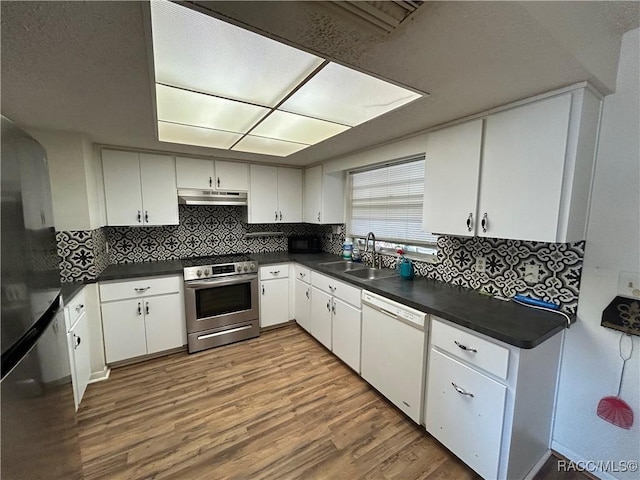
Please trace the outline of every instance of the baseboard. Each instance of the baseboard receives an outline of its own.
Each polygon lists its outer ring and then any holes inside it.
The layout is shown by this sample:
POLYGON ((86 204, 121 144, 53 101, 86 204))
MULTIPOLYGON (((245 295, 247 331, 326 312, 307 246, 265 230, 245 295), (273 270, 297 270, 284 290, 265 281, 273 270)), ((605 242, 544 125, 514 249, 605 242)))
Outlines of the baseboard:
POLYGON ((539 471, 540 471, 552 454, 551 450, 547 450, 542 456, 534 465, 524 478, 524 480, 532 480, 539 471))
MULTIPOLYGON (((559 457, 565 459, 581 466, 584 466, 589 464, 593 464, 593 460, 587 460, 580 455, 556 441, 552 441, 551 448, 554 454, 559 457)), ((606 472, 600 471, 593 472, 584 470, 581 470, 581 473, 594 480, 619 480, 618 478, 606 472)))
POLYGON ((98 382, 106 380, 109 378, 111 370, 109 366, 105 366, 102 372, 93 372, 91 375, 89 380, 89 384, 98 382))

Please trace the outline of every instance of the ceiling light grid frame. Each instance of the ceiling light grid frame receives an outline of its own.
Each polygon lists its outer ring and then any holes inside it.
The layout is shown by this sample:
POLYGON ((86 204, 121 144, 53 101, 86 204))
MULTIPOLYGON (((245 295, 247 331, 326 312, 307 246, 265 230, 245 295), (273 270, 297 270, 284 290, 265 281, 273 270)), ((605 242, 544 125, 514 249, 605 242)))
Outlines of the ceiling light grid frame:
POLYGON ((150 2, 150 18, 156 98, 156 116, 159 140, 215 148, 279 156, 287 156, 332 137, 422 97, 423 93, 393 84, 247 30, 192 8, 161 0, 150 2))

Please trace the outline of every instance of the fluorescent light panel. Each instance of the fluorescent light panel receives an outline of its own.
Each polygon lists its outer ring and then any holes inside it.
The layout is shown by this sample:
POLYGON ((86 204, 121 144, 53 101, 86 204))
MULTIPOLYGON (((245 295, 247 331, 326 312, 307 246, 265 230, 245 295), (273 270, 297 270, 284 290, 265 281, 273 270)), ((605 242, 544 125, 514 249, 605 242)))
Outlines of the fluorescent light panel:
POLYGON ((151 9, 159 140, 180 143, 281 156, 286 156, 331 137, 416 99, 421 95, 312 55, 166 0, 150 1, 151 9))

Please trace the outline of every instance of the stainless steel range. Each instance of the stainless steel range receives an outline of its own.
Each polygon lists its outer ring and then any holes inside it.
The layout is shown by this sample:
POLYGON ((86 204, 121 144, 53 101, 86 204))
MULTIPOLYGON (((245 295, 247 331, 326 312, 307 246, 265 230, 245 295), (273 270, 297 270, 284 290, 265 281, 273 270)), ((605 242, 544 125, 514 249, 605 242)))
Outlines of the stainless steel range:
POLYGON ((259 321, 259 308, 257 264, 244 255, 228 255, 224 256, 202 257, 183 260, 185 285, 185 304, 189 354, 195 352, 258 336, 260 332, 259 321))

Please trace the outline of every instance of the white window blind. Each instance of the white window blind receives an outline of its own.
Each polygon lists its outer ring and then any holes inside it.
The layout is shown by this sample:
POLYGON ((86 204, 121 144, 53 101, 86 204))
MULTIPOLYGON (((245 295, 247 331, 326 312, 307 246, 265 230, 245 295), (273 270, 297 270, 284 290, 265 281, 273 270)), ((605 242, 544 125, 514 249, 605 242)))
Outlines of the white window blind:
POLYGON ((350 173, 350 204, 349 235, 356 237, 365 237, 370 230, 375 234, 377 239, 398 242, 425 244, 435 244, 437 237, 422 230, 423 197, 425 172, 425 161, 423 156, 408 161, 350 173))

